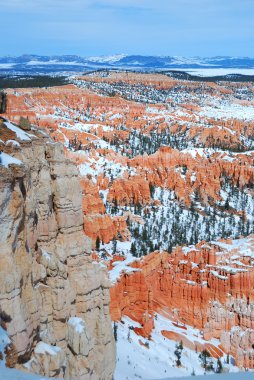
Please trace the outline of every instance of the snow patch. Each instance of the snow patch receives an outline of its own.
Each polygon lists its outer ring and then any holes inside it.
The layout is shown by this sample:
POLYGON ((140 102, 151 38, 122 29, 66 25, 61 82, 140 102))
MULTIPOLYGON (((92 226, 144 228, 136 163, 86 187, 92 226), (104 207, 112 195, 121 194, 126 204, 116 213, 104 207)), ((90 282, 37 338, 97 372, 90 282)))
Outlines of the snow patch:
POLYGON ((3 152, 1 152, 0 155, 0 165, 2 165, 6 167, 7 167, 12 164, 14 164, 21 165, 22 163, 23 162, 3 152))
POLYGON ((18 139, 26 141, 31 141, 31 138, 36 138, 36 136, 32 134, 29 134, 23 131, 23 130, 9 122, 5 121, 4 123, 7 127, 9 129, 16 133, 18 139))
POLYGON ((71 317, 68 322, 68 324, 72 326, 78 334, 82 334, 85 330, 85 324, 83 320, 81 318, 77 317, 71 317))
POLYGON ((34 350, 35 354, 48 354, 52 356, 55 356, 59 351, 60 353, 61 349, 62 348, 54 346, 47 344, 43 342, 39 342, 36 346, 34 350))

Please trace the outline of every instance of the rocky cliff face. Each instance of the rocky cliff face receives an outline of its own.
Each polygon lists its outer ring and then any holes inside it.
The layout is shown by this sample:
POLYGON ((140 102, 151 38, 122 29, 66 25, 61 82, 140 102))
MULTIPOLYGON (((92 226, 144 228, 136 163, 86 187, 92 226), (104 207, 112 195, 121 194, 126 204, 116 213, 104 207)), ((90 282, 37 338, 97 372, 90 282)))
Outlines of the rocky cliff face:
POLYGON ((19 366, 47 376, 58 376, 67 379, 112 379, 115 363, 115 348, 109 312, 109 283, 103 269, 90 258, 91 242, 83 233, 82 195, 77 170, 73 163, 66 160, 62 145, 51 140, 37 129, 25 131, 5 121, 0 127, 1 154, 0 169, 0 294, 0 307, 2 318, 13 346, 7 351, 7 363, 12 366, 19 366))

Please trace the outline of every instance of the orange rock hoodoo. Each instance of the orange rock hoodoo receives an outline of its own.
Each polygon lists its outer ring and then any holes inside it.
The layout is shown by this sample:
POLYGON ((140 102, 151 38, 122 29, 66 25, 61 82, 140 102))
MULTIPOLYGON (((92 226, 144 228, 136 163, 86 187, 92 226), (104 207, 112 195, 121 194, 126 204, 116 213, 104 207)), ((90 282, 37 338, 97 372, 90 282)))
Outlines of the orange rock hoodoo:
MULTIPOLYGON (((176 321, 196 327, 204 332, 204 339, 208 340, 213 337, 221 340, 221 346, 224 351, 231 353, 235 358, 238 366, 253 368, 254 360, 252 343, 254 323, 254 317, 251 311, 251 303, 254 299, 254 271, 253 266, 249 265, 252 257, 248 257, 246 266, 233 260, 238 249, 228 252, 215 245, 209 245, 202 242, 195 247, 188 249, 176 248, 172 254, 164 253, 153 253, 132 265, 138 271, 123 274, 120 279, 111 289, 111 302, 110 309, 113 320, 119 320, 125 315, 140 323, 143 327, 139 333, 149 337, 153 327, 154 312, 166 313, 167 317, 176 321), (245 338, 238 347, 235 342, 239 342, 241 328, 245 338), (228 260, 232 260, 230 266, 225 264, 228 260)), ((254 242, 253 237, 251 241, 252 247, 254 242)), ((246 257, 241 262, 246 261, 246 257)))

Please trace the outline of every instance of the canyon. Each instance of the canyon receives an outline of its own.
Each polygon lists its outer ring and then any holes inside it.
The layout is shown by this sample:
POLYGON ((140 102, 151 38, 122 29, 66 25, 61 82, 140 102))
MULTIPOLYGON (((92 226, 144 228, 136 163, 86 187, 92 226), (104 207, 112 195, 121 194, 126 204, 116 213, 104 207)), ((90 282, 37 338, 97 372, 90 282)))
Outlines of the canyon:
POLYGON ((115 344, 111 324, 111 318, 118 352, 115 376, 117 380, 128 379, 127 371, 133 371, 130 378, 162 378, 164 371, 169 376, 191 374, 195 362, 195 374, 205 373, 198 354, 208 349, 215 370, 219 358, 225 371, 254 370, 254 188, 254 90, 252 82, 209 82, 181 80, 162 74, 146 74, 106 70, 70 78, 70 83, 60 87, 6 89, 7 99, 0 128, 1 170, 1 271, 1 316, 11 342, 6 357, 7 364, 47 376, 63 376, 67 379, 112 379, 115 365, 115 344), (155 347, 159 357, 170 356, 149 376, 141 367, 149 364, 139 363, 145 354, 153 364, 155 347), (179 369, 175 363, 175 344, 181 341, 184 347, 183 364, 179 369), (129 348, 138 354, 127 367, 123 357, 129 348))

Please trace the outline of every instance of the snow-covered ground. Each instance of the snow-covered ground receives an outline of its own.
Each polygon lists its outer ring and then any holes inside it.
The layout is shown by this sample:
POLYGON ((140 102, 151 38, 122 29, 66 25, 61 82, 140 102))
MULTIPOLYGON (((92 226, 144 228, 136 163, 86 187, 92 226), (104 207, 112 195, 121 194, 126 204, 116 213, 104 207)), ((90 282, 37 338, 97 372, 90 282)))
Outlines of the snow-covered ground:
POLYGON ((213 241, 210 243, 214 244, 223 249, 225 249, 230 252, 230 251, 237 250, 237 255, 235 255, 230 259, 235 259, 240 257, 241 256, 249 256, 253 258, 254 258, 253 241, 254 240, 253 235, 249 237, 240 239, 232 240, 231 244, 223 242, 217 241, 213 241))
MULTIPOLYGON (((15 369, 6 368, 4 360, 0 360, 0 380, 48 380, 44 377, 25 373, 26 372, 19 371, 15 369)), ((6 345, 10 342, 8 337, 6 333, 3 329, 4 328, 0 327, 0 352, 4 353, 4 349, 6 345)))
MULTIPOLYGON (((87 156, 86 162, 78 166, 81 176, 85 176, 89 173, 93 178, 97 179, 99 174, 104 174, 105 177, 114 179, 123 177, 124 173, 128 170, 129 175, 134 176, 136 172, 135 169, 129 168, 125 165, 123 165, 119 162, 112 161, 102 156, 97 153, 96 158, 87 156)), ((107 145, 102 139, 98 141, 102 142, 107 145)))
POLYGON ((0 379, 3 380, 49 380, 49 378, 46 378, 39 375, 29 374, 25 372, 19 371, 15 369, 6 368, 3 364, 2 366, 0 361, 0 379))
POLYGON ((236 104, 229 103, 227 104, 222 104, 218 106, 220 107, 204 107, 202 111, 200 113, 201 116, 205 116, 220 119, 229 119, 234 118, 242 120, 253 120, 254 118, 254 107, 247 107, 236 104))
MULTIPOLYGON (((138 269, 134 269, 128 265, 139 259, 135 258, 130 252, 131 248, 131 242, 123 242, 117 241, 117 252, 121 253, 123 255, 124 259, 123 261, 117 261, 113 263, 113 268, 109 273, 109 277, 112 283, 114 283, 121 277, 121 273, 124 271, 126 273, 131 272, 138 271, 138 269)), ((106 250, 108 252, 112 253, 113 249, 113 243, 111 242, 108 244, 104 244, 103 246, 106 250)))
POLYGON ((117 55, 105 56, 97 56, 89 57, 88 60, 92 62, 101 63, 113 63, 117 62, 122 59, 126 57, 128 55, 124 54, 115 54, 117 55))
MULTIPOLYGON (((202 338, 200 331, 186 325, 184 330, 180 327, 175 326, 170 320, 161 315, 157 314, 155 318, 155 327, 152 333, 151 339, 149 340, 137 335, 132 328, 135 327, 140 327, 139 324, 126 317, 121 322, 117 323, 117 362, 114 380, 133 380, 137 379, 148 380, 156 379, 160 380, 174 377, 178 378, 182 376, 200 375, 204 374, 204 368, 202 368, 201 361, 198 353, 189 349, 184 347, 181 358, 182 363, 181 367, 176 367, 176 357, 174 353, 176 346, 175 342, 164 337, 161 333, 162 329, 182 334, 191 341, 196 341, 204 344, 205 342, 202 338)), ((232 364, 226 364, 226 355, 221 360, 223 367, 225 371, 236 372, 240 370, 232 364)), ((209 342, 215 346, 219 346, 219 340, 213 339, 209 342)), ((214 364, 214 368, 216 368, 217 359, 212 359, 214 364)))
POLYGON ((254 68, 245 69, 239 68, 200 68, 196 69, 190 68, 173 68, 169 70, 173 70, 186 72, 192 75, 196 75, 204 77, 221 76, 233 74, 248 75, 254 75, 254 68))
POLYGON ((0 69, 9 69, 13 67, 14 66, 16 65, 13 63, 0 63, 0 69))
MULTIPOLYGON (((213 380, 253 380, 254 377, 253 372, 239 372, 241 373, 236 373, 220 374, 218 378, 218 374, 214 375, 209 375, 209 377, 208 379, 206 375, 197 376, 196 375, 195 380, 208 380, 206 379, 213 380)), ((179 377, 177 378, 173 377, 175 378, 163 378, 163 380, 182 380, 187 380, 186 377, 180 378, 179 377)), ((155 379, 152 380, 162 380, 157 378, 155 379)))
POLYGON ((9 122, 8 122, 3 123, 7 126, 7 128, 16 133, 17 138, 21 139, 19 140, 24 140, 29 141, 32 139, 30 138, 35 138, 35 136, 24 131, 18 127, 13 124, 9 122))

